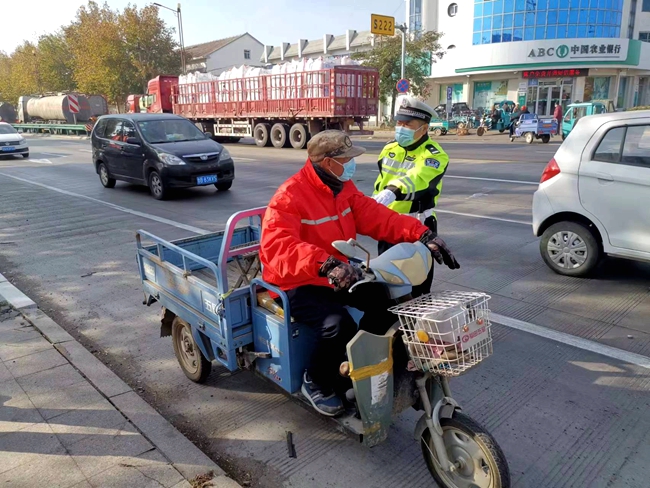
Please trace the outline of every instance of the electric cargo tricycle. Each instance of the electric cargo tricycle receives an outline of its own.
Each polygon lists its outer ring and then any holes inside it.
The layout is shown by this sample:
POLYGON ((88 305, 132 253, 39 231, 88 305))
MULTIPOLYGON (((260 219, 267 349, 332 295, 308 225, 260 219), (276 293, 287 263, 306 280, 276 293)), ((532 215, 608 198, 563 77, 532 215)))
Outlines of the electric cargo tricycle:
POLYGON ((536 139, 541 139, 543 143, 548 143, 553 135, 557 135, 558 125, 557 121, 553 118, 539 118, 536 114, 526 113, 521 115, 519 119, 515 124, 514 132, 510 139, 512 143, 516 138, 523 137, 528 144, 532 144, 536 139))
MULTIPOLYGON (((392 418, 410 407, 423 412, 415 428, 415 439, 420 443, 425 461, 435 481, 442 487, 508 488, 510 484, 508 464, 502 451, 492 436, 464 412, 452 396, 448 380, 477 365, 492 353, 492 340, 487 295, 481 293, 447 292, 410 299, 412 285, 423 283, 433 262, 430 250, 420 242, 399 244, 373 260, 356 240, 335 241, 332 246, 361 268, 364 277, 349 292, 372 282, 384 283, 394 304, 396 322, 384 336, 378 336, 360 330, 347 345, 347 360, 341 363, 341 374, 350 378, 353 393, 347 412, 336 419, 339 425, 370 447, 385 441, 392 418)), ((170 242, 143 231, 137 233, 137 261, 147 306, 157 302, 162 306, 161 336, 171 336, 175 354, 184 373, 190 380, 201 383, 207 379, 214 361, 231 370, 252 369, 281 388, 287 394, 302 400, 300 390, 304 371, 309 364, 313 337, 310 328, 292 319, 287 294, 259 277, 261 266, 259 258, 261 223, 265 208, 256 208, 231 215, 224 231, 170 242)), ((350 310, 352 317, 359 318, 360 311, 350 310)))

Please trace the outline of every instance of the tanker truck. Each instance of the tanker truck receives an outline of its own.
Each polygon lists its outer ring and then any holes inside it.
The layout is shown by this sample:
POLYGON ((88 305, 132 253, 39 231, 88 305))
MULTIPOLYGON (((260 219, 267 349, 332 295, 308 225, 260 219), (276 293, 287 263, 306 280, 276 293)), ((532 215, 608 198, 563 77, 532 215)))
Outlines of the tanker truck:
POLYGON ((55 95, 38 97, 20 96, 18 106, 18 119, 20 123, 74 124, 83 124, 98 116, 108 114, 108 107, 105 97, 98 95, 88 96, 77 94, 59 94, 55 95), (78 109, 76 114, 70 110, 71 103, 70 95, 76 97, 78 109))
POLYGON ((16 123, 16 112, 15 108, 12 104, 0 102, 0 122, 12 123, 16 123))

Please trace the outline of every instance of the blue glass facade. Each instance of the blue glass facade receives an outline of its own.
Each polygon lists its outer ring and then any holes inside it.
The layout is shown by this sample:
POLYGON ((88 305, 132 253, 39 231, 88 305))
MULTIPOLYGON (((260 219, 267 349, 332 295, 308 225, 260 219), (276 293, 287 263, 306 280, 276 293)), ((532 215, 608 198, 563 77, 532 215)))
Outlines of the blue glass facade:
POLYGON ((583 38, 620 38, 621 30, 623 0, 474 0, 473 45, 481 44, 548 39, 583 38))

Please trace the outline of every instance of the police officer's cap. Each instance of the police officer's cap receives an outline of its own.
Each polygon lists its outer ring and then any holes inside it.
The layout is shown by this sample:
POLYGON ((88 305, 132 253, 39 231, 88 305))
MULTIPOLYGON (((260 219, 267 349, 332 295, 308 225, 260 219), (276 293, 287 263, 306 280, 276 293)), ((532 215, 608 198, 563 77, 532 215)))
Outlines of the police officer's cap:
POLYGON ((423 102, 412 96, 404 96, 397 100, 398 109, 394 120, 401 121, 420 120, 429 123, 432 117, 434 110, 423 102))

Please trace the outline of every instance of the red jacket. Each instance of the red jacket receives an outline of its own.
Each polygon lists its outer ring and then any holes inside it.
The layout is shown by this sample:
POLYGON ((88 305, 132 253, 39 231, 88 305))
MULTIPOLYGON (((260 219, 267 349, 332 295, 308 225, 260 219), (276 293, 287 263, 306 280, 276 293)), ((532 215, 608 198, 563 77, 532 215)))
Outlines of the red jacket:
POLYGON ((313 168, 312 163, 308 160, 305 166, 281 186, 270 201, 263 219, 260 258, 263 265, 263 279, 285 291, 306 285, 331 286, 326 277, 319 277, 319 269, 331 254, 342 261, 348 260, 332 247, 331 243, 336 240, 346 240, 357 237, 357 233, 393 243, 417 241, 428 228, 412 217, 398 214, 361 193, 351 181, 344 183, 342 191, 335 197, 332 191, 320 179, 313 168))

